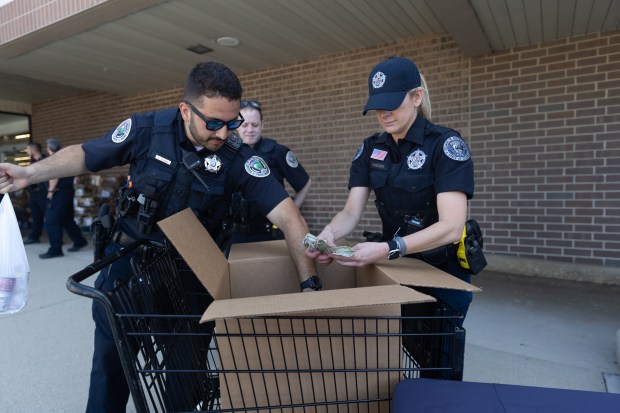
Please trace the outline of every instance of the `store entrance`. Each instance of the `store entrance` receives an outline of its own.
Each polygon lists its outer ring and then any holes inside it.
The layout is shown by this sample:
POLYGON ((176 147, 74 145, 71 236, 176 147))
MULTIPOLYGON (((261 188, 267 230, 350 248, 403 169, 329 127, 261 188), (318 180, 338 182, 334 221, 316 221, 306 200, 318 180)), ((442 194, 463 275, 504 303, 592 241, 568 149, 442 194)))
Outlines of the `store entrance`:
POLYGON ((31 124, 29 115, 17 114, 4 112, 0 112, 0 162, 6 162, 24 165, 30 164, 30 157, 25 153, 26 146, 30 140, 31 132, 31 124))
MULTIPOLYGON (((26 147, 31 138, 31 121, 29 115, 0 112, 0 163, 5 162, 22 165, 26 165, 30 164, 30 158, 26 152, 26 147)), ((28 209, 28 191, 21 190, 16 192, 12 193, 11 200, 17 219, 19 225, 21 229, 26 229, 30 228, 30 213, 28 209)), ((0 193, 0 202, 4 196, 0 193)))

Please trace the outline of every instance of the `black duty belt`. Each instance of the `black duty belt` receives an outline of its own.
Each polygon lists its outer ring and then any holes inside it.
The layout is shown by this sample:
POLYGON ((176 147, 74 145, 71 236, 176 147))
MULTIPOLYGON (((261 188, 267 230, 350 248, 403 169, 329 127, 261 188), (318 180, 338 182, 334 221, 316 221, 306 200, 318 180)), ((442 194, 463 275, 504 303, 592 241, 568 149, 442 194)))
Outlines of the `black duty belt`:
POLYGON ((240 234, 251 234, 266 233, 271 232, 271 222, 263 222, 259 223, 232 223, 232 230, 240 234))
MULTIPOLYGON (((164 245, 156 242, 151 242, 150 244, 138 246, 132 253, 134 256, 138 256, 144 263, 153 259, 157 248, 154 248, 154 246, 159 245, 163 246, 164 245)), ((112 242, 119 244, 124 247, 126 247, 136 241, 134 238, 125 233, 121 231, 117 231, 111 238, 112 242)))
POLYGON ((132 243, 136 241, 136 240, 127 234, 121 231, 118 232, 112 236, 112 241, 117 243, 125 247, 132 243))

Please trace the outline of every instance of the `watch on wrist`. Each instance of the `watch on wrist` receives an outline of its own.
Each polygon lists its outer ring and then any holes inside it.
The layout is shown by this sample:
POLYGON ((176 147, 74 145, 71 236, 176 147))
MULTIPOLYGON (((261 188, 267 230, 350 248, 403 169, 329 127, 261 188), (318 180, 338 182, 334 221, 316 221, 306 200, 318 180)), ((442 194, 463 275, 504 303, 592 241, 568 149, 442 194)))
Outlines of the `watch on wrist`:
POLYGON ((309 288, 315 291, 318 291, 322 289, 322 284, 321 280, 318 276, 314 275, 312 275, 306 280, 301 283, 300 284, 300 288, 302 291, 307 288, 309 288))
POLYGON ((389 250, 387 258, 389 260, 393 260, 399 258, 401 255, 401 251, 398 243, 394 240, 389 240, 387 242, 389 250))

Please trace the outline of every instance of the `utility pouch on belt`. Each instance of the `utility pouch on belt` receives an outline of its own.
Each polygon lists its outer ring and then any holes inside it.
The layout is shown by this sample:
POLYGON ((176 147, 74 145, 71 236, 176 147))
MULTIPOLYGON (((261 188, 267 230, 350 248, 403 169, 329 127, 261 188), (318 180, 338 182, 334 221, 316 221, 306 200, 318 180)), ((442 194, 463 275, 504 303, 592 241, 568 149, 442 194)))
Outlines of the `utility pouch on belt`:
POLYGON ((463 230, 463 234, 461 239, 458 243, 457 256, 461 267, 468 270, 474 275, 478 273, 488 265, 482 250, 483 244, 483 238, 481 230, 477 222, 473 219, 467 221, 463 230))

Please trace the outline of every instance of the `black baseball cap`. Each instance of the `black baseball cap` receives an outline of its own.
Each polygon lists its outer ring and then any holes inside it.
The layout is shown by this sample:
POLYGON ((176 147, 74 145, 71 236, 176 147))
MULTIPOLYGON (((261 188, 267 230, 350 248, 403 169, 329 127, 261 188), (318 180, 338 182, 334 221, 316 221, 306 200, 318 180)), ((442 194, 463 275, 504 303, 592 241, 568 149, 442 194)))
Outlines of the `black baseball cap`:
POLYGON ((363 112, 363 116, 370 110, 395 110, 401 105, 408 91, 417 88, 421 86, 421 80, 419 71, 416 65, 408 58, 392 56, 376 65, 372 70, 368 78, 369 97, 363 112))

